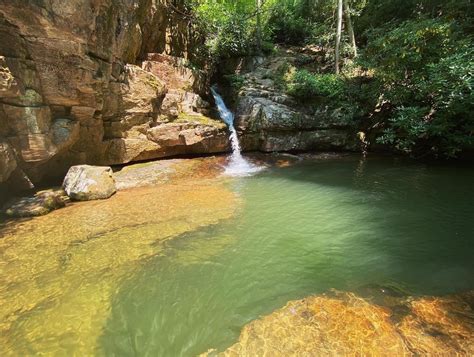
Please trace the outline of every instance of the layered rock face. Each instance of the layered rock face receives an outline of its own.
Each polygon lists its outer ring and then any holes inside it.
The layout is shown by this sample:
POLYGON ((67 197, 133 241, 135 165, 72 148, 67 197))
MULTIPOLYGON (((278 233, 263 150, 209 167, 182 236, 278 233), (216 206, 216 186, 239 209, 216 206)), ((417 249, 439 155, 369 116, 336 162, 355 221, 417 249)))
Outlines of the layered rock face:
POLYGON ((186 69, 186 60, 199 39, 194 38, 191 25, 163 0, 80 0, 22 1, 0 0, 0 119, 0 181, 24 188, 49 176, 63 175, 71 165, 84 163, 110 165, 199 151, 210 152, 227 150, 225 128, 204 116, 209 105, 196 94, 206 81, 201 74, 186 69), (169 82, 170 78, 180 79, 169 82))
POLYGON ((277 54, 266 58, 250 58, 238 60, 231 60, 224 69, 225 73, 238 74, 243 82, 236 93, 235 114, 236 126, 241 136, 242 146, 245 150, 257 150, 265 152, 280 151, 337 150, 355 150, 359 147, 354 134, 344 121, 339 112, 330 110, 321 106, 315 110, 304 103, 299 103, 282 89, 274 79, 275 75, 284 64, 294 64, 301 60, 301 56, 312 58, 311 55, 298 53, 283 48, 277 54))

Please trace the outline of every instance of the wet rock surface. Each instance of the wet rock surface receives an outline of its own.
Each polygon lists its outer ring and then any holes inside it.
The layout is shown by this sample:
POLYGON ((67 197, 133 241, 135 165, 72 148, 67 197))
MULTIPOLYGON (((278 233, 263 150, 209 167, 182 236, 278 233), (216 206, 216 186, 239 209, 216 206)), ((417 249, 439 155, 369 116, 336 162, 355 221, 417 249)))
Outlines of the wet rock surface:
POLYGON ((441 297, 404 297, 391 295, 391 306, 377 305, 369 298, 363 298, 353 293, 334 291, 328 294, 312 296, 301 300, 291 301, 284 307, 268 315, 245 326, 237 343, 221 353, 210 351, 205 355, 234 356, 343 355, 379 356, 458 355, 468 356, 474 354, 474 313, 472 309, 474 301, 474 292, 441 297))
MULTIPOLYGON (((54 188, 38 191, 27 196, 13 197, 0 205, 1 212, 11 218, 31 217, 47 214, 56 209, 62 208, 72 201, 85 201, 110 198, 116 191, 149 186, 156 186, 173 183, 185 182, 191 178, 207 179, 221 174, 226 160, 225 156, 208 157, 189 159, 172 159, 152 161, 127 165, 120 168, 116 168, 114 173, 110 167, 102 167, 86 165, 72 166, 65 178, 63 188, 54 188)), ((262 159, 262 165, 269 159, 262 159)), ((26 190, 33 187, 25 187, 26 190)))
POLYGON ((180 180, 178 185, 172 182, 138 188, 128 192, 120 191, 109 199, 75 203, 47 215, 24 221, 12 221, 0 225, 0 249, 3 253, 0 296, 0 350, 3 355, 29 355, 46 351, 62 354, 75 354, 83 356, 107 355, 99 341, 113 309, 114 297, 128 278, 140 272, 145 261, 163 253, 169 240, 231 218, 236 212, 239 202, 235 194, 216 178, 216 171, 212 169, 221 158, 197 160, 198 165, 191 174, 186 166, 175 168, 180 180), (204 177, 210 180, 196 180, 195 177, 204 177), (64 341, 68 341, 68 347, 64 348, 64 341))
POLYGON ((138 187, 160 185, 173 182, 178 184, 191 178, 196 177, 202 178, 215 176, 221 173, 223 165, 225 161, 225 157, 215 157, 188 159, 169 159, 136 164, 126 166, 113 173, 116 184, 117 190, 123 190, 138 187))

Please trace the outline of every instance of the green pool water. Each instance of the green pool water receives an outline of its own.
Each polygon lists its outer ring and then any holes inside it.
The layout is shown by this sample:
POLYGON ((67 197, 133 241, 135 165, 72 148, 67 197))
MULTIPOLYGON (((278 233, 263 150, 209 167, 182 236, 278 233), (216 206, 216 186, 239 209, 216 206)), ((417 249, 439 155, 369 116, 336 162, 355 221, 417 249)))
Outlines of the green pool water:
MULTIPOLYGON (((367 285, 394 286, 414 294, 435 295, 474 289, 474 184, 474 169, 468 166, 428 165, 389 158, 362 159, 358 155, 339 158, 303 160, 287 167, 272 167, 253 176, 226 179, 218 183, 237 196, 234 216, 190 229, 162 243, 159 253, 145 255, 124 268, 122 274, 108 283, 110 294, 99 297, 92 296, 84 305, 93 306, 95 299, 107 299, 107 311, 102 321, 93 332, 94 354, 110 356, 194 356, 213 348, 222 350, 236 342, 243 325, 282 306, 288 301, 333 289, 356 291, 367 285)), ((127 244, 127 233, 136 240, 153 238, 163 228, 147 221, 137 225, 126 224, 125 238, 116 244, 127 244)), ((18 321, 10 329, 10 350, 40 352, 37 346, 20 346, 29 329, 18 327, 18 321)), ((75 353, 84 336, 73 336, 67 341, 48 344, 48 352, 75 353)), ((100 290, 101 279, 114 271, 99 270, 72 278, 81 283, 92 282, 100 290)), ((64 311, 71 311, 56 318, 58 333, 61 337, 61 319, 76 318, 72 301, 64 311)), ((54 331, 43 337, 54 341, 56 337, 54 331)), ((19 320, 27 324, 30 315, 25 315, 19 320)), ((104 255, 117 253, 104 250, 104 255)), ((186 222, 187 216, 176 218, 186 222)), ((42 338, 39 332, 34 339, 42 338)))
POLYGON ((474 287, 474 268, 473 251, 474 215, 472 187, 474 180, 474 170, 398 163, 393 160, 344 158, 335 160, 303 162, 290 167, 272 169, 252 177, 236 179, 228 184, 243 200, 243 206, 235 218, 223 224, 188 233, 169 243, 165 256, 147 261, 140 272, 125 283, 114 298, 113 309, 99 342, 108 355, 132 355, 193 356, 211 348, 224 349, 236 340, 244 324, 283 305, 286 301, 335 288, 352 291, 367 284, 395 284, 417 294, 440 294, 474 287))

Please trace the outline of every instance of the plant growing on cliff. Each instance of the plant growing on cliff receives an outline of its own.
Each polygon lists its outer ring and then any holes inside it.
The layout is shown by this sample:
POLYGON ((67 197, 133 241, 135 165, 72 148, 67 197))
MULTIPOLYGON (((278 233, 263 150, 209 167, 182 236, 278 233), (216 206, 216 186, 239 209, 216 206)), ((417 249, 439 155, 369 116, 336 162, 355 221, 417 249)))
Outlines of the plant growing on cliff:
POLYGON ((287 93, 300 100, 310 99, 316 97, 327 97, 332 98, 338 96, 343 92, 344 86, 342 79, 338 76, 333 74, 314 74, 304 69, 295 71, 288 79, 287 86, 287 93))
POLYGON ((245 82, 245 78, 241 75, 237 74, 233 74, 229 75, 225 75, 224 78, 229 84, 232 88, 234 90, 238 90, 243 86, 245 82))

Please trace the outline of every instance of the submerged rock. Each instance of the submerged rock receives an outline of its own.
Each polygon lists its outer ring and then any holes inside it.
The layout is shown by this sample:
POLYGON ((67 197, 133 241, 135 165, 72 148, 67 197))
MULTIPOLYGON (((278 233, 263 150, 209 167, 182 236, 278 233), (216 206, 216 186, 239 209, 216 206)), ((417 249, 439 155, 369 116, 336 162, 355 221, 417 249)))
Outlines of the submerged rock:
MULTIPOLYGON (((0 350, 2 356, 27 356, 44 353, 64 354, 63 341, 68 340, 68 351, 79 356, 109 355, 110 351, 102 343, 103 330, 110 320, 114 311, 114 301, 124 286, 124 281, 142 269, 144 262, 160 255, 168 248, 167 241, 230 219, 238 210, 240 201, 230 188, 210 170, 205 170, 205 164, 215 166, 214 160, 206 159, 203 163, 203 174, 211 173, 208 180, 198 180, 187 171, 179 185, 174 182, 135 189, 131 192, 122 192, 108 199, 69 205, 62 209, 26 222, 14 222, 0 229, 0 250, 2 254, 2 267, 0 297, 0 350)), ((217 236, 212 242, 210 249, 230 243, 230 238, 222 240, 217 236)), ((179 255, 181 264, 191 264, 198 258, 194 253, 192 257, 179 255)), ((214 250, 201 253, 202 259, 207 260, 206 254, 217 254, 214 250)))
POLYGON ((63 182, 63 187, 70 199, 83 201, 87 200, 104 199, 108 198, 113 195, 116 191, 115 181, 112 175, 112 171, 111 167, 83 165, 78 165, 70 168, 63 182))
MULTIPOLYGON (((389 308, 375 304, 352 293, 335 292, 327 295, 312 296, 301 300, 291 301, 284 307, 268 315, 245 326, 242 331, 238 342, 219 355, 224 356, 243 356, 334 355, 407 356, 424 355, 474 355, 474 315, 471 307, 474 299, 474 292, 459 295, 443 297, 400 298, 397 306, 405 309, 389 308), (398 311, 403 311, 402 316, 395 320, 398 311)), ((208 351, 207 356, 216 355, 216 351, 208 351)))
POLYGON ((12 198, 4 207, 4 211, 7 216, 14 217, 28 217, 45 215, 53 210, 64 207, 68 199, 63 189, 50 189, 49 190, 39 191, 34 196, 30 197, 12 198))
POLYGON ((118 191, 131 188, 147 186, 152 186, 172 182, 177 184, 184 179, 186 181, 193 177, 206 178, 210 178, 218 175, 222 170, 225 158, 223 157, 214 157, 210 158, 178 159, 161 160, 129 165, 113 173, 116 185, 118 191))

